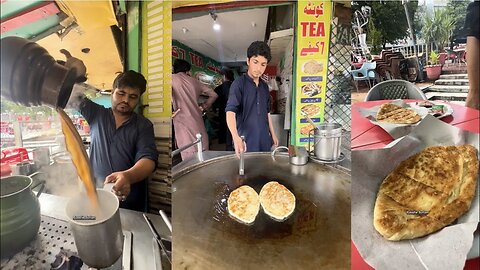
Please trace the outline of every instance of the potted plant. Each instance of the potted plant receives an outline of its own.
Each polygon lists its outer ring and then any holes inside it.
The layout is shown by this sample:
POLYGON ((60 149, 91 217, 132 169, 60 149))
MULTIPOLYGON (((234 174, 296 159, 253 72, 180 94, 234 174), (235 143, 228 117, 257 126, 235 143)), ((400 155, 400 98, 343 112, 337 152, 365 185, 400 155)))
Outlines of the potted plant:
POLYGON ((426 72, 427 72, 427 76, 429 80, 437 80, 439 77, 441 73, 442 67, 442 65, 438 63, 439 59, 439 55, 434 51, 432 50, 430 54, 429 59, 428 65, 425 66, 426 72))
POLYGON ((443 66, 445 64, 447 57, 447 53, 440 53, 439 56, 439 63, 443 66))

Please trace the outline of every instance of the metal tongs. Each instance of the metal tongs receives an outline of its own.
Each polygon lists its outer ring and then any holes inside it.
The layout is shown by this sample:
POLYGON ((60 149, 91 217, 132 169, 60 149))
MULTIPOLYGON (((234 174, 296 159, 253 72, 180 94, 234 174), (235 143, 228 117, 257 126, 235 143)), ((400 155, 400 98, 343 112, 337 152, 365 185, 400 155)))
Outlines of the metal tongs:
POLYGON ((316 123, 309 117, 307 113, 302 110, 300 110, 301 114, 305 117, 310 124, 313 125, 314 129, 318 129, 318 127, 316 123))
MULTIPOLYGON (((243 176, 244 174, 244 152, 243 150, 240 154, 240 158, 239 171, 239 175, 243 176)), ((242 140, 242 144, 245 144, 245 138, 244 136, 240 136, 242 140)))
POLYGON ((143 216, 147 223, 154 236, 154 237, 161 248, 164 252, 168 261, 169 261, 170 265, 172 264, 171 258, 169 257, 168 252, 159 235, 152 223, 150 219, 144 213, 143 216))

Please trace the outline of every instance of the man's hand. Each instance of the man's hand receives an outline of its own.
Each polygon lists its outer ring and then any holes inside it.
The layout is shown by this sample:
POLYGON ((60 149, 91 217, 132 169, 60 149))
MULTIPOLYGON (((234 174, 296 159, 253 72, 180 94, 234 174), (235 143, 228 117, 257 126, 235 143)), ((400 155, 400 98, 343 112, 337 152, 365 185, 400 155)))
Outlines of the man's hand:
POLYGON ((118 197, 120 201, 125 201, 126 197, 129 195, 130 191, 130 184, 131 186, 130 180, 128 175, 125 171, 121 171, 119 172, 115 172, 106 177, 105 183, 116 183, 113 187, 114 194, 118 197))
POLYGON ((179 107, 179 109, 173 112, 172 117, 173 118, 178 114, 181 109, 179 107))
POLYGON ((240 158, 240 153, 245 152, 246 152, 246 145, 240 136, 235 136, 233 139, 234 144, 235 152, 238 158, 240 158))
POLYGON ((272 134, 273 145, 275 148, 278 147, 279 143, 279 141, 276 135, 274 134, 272 134))
POLYGON ((76 74, 76 82, 84 82, 87 80, 86 76, 87 70, 85 65, 83 61, 75 57, 73 57, 69 51, 65 49, 60 49, 60 53, 64 54, 66 58, 66 62, 65 65, 67 68, 74 69, 76 74))

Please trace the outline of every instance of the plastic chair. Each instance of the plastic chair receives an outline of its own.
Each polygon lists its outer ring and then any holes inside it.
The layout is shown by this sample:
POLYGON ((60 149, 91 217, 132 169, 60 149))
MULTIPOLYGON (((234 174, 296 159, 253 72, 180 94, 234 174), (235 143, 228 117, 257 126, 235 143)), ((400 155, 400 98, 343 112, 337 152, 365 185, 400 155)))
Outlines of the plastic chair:
POLYGON ((358 93, 358 82, 356 81, 368 81, 369 86, 369 90, 372 86, 369 79, 371 79, 375 80, 376 77, 375 72, 376 66, 376 62, 365 62, 360 69, 352 70, 350 72, 355 82, 355 85, 358 93))
POLYGON ((389 80, 377 84, 368 92, 366 98, 365 96, 365 101, 380 100, 408 99, 427 100, 427 98, 423 92, 419 88, 413 84, 407 81, 401 80, 389 80))

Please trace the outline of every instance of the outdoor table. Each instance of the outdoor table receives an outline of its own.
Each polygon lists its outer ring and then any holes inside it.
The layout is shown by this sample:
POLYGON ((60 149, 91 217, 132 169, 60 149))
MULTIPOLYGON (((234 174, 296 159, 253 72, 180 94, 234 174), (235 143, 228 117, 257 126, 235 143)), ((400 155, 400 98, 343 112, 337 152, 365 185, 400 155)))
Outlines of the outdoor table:
MULTIPOLYGON (((352 104, 352 118, 351 141, 351 147, 353 151, 358 150, 376 149, 385 147, 388 144, 394 140, 388 133, 378 126, 371 123, 368 119, 364 117, 358 112, 358 108, 368 108, 380 105, 390 100, 378 100, 376 101, 369 101, 352 104)), ((441 120, 453 126, 476 133, 480 133, 480 111, 462 106, 457 104, 447 103, 453 110, 453 114, 443 118, 441 120)), ((352 241, 351 244, 351 269, 360 270, 369 270, 374 269, 365 262, 352 241)), ((480 268, 480 258, 476 258, 467 260, 465 265, 464 270, 475 270, 480 268)), ((419 100, 404 100, 407 102, 414 102, 419 100)))
MULTIPOLYGON (((356 103, 352 105, 352 118, 351 141, 351 150, 362 150, 382 148, 394 140, 387 132, 380 127, 372 123, 358 112, 358 108, 368 108, 380 105, 390 101, 388 100, 379 100, 375 101, 371 101, 356 103)), ((451 125, 471 132, 480 133, 480 111, 452 103, 445 103, 452 107, 453 111, 452 115, 444 117, 441 120, 451 125)), ((419 100, 405 100, 405 102, 415 102, 419 100)))
MULTIPOLYGON (((351 245, 351 269, 354 270, 374 270, 374 268, 367 264, 363 259, 357 249, 355 245, 352 240, 351 245)), ((478 258, 471 259, 466 261, 464 268, 464 270, 476 270, 480 269, 480 258, 476 257, 478 258)))

